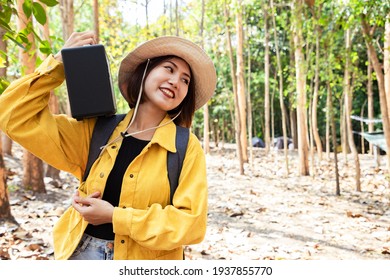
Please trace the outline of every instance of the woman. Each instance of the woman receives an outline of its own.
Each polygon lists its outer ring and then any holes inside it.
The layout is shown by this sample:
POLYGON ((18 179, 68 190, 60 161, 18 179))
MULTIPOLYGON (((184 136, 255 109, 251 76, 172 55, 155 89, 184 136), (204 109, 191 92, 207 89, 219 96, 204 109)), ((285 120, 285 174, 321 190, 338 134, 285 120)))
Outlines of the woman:
MULTIPOLYGON (((124 58, 119 69, 119 87, 131 110, 115 129, 109 141, 91 169, 87 180, 81 182, 85 170, 91 138, 96 119, 75 120, 64 115, 52 115, 48 109, 49 92, 64 82, 64 72, 60 52, 54 56, 50 56, 32 73, 12 83, 0 97, 0 128, 14 140, 52 166, 73 174, 81 181, 80 185, 73 198, 72 204, 61 217, 54 227, 53 242, 56 259, 183 259, 183 245, 194 244, 202 241, 205 235, 207 218, 207 187, 205 159, 201 146, 195 135, 190 136, 177 189, 170 206, 169 201, 169 184, 166 165, 167 151, 175 152, 176 124, 190 128, 194 112, 206 103, 212 95, 216 84, 216 73, 211 59, 195 44, 182 38, 168 36, 151 40, 137 47, 124 58)), ((86 31, 72 34, 63 48, 95 44, 94 32, 86 31)))

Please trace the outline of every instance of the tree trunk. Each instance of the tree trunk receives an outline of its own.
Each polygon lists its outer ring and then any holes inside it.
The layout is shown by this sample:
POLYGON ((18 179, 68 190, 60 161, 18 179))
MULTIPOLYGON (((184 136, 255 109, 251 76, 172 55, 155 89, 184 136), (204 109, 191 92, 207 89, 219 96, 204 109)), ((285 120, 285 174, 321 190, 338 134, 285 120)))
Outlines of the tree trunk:
MULTIPOLYGON (((330 98, 329 91, 330 90, 329 88, 327 92, 326 109, 326 148, 326 157, 328 161, 330 158, 330 133, 331 119, 330 110, 331 102, 332 102, 330 98)), ((329 87, 330 89, 330 86, 329 87)))
MULTIPOLYGON (((10 139, 7 135, 3 134, 2 136, 3 146, 3 153, 6 155, 12 156, 13 155, 12 150, 13 143, 12 139, 10 139)), ((0 136, 1 138, 1 134, 0 136)))
POLYGON ((61 14, 62 24, 63 36, 63 40, 66 41, 73 32, 74 30, 74 0, 59 0, 61 14))
POLYGON ((175 11, 175 22, 176 36, 179 36, 179 7, 178 0, 176 0, 175 11))
POLYGON ((31 190, 35 193, 46 193, 45 186, 43 179, 44 168, 43 167, 43 162, 32 154, 26 150, 25 150, 23 158, 23 162, 24 174, 23 178, 22 183, 25 189, 31 190))
MULTIPOLYGON (((12 156, 12 141, 9 137, 4 134, 3 136, 0 130, 0 137, 3 137, 2 142, 3 143, 1 148, 2 148, 4 154, 12 156)), ((2 28, 0 26, 0 49, 3 53, 7 53, 7 41, 2 39, 5 34, 7 32, 2 28)), ((7 77, 8 57, 7 55, 5 63, 7 67, 0 67, 0 77, 4 78, 5 80, 7 77)))
POLYGON ((162 35, 165 36, 167 35, 167 27, 166 29, 167 24, 167 20, 166 20, 168 16, 167 13, 167 6, 168 6, 166 2, 166 0, 164 0, 163 3, 163 16, 164 16, 162 28, 162 35))
POLYGON ((387 100, 387 110, 389 113, 390 109, 390 12, 387 17, 386 23, 385 26, 384 50, 384 60, 383 64, 384 72, 384 83, 387 100))
POLYGON ((387 156, 387 168, 390 172, 390 127, 388 110, 387 105, 387 99, 384 82, 384 76, 381 65, 378 58, 376 51, 373 45, 368 23, 365 20, 363 15, 362 22, 362 27, 365 38, 366 44, 370 54, 369 56, 371 60, 373 68, 376 74, 379 92, 381 113, 382 114, 383 128, 387 149, 386 158, 387 156))
POLYGON ((298 129, 298 136, 299 174, 305 176, 309 175, 308 150, 308 144, 307 140, 308 136, 306 105, 306 78, 305 61, 302 46, 303 46, 302 27, 302 18, 303 0, 298 0, 293 3, 293 33, 295 52, 295 59, 297 99, 297 107, 298 129))
POLYGON ((264 46, 265 44, 264 57, 264 111, 265 129, 264 138, 265 146, 265 150, 268 155, 270 148, 270 140, 270 102, 270 89, 269 91, 270 85, 270 70, 269 47, 269 42, 268 19, 268 8, 265 4, 264 9, 264 35, 265 39, 264 46))
MULTIPOLYGON (((23 177, 23 185, 28 188, 30 188, 37 192, 46 192, 43 179, 43 164, 41 160, 33 155, 29 152, 25 150, 23 161, 24 172, 23 177)), ((21 49, 19 53, 21 64, 24 69, 25 75, 33 72, 35 68, 36 57, 36 53, 30 56, 25 50, 21 49)), ((29 22, 32 24, 31 17, 29 21, 26 17, 23 11, 22 6, 24 1, 19 0, 17 1, 18 7, 18 22, 19 30, 24 29, 29 22)), ((27 37, 31 43, 31 47, 30 51, 36 49, 34 41, 34 38, 32 34, 28 34, 27 37)))
MULTIPOLYGON (((361 129, 361 133, 365 133, 364 122, 363 120, 365 116, 364 111, 365 107, 367 103, 367 99, 366 99, 361 107, 361 111, 360 116, 361 119, 360 123, 361 129)), ((361 142, 361 154, 365 154, 366 153, 365 148, 365 141, 363 136, 362 135, 360 136, 361 142)))
POLYGON ((290 109, 290 116, 289 114, 291 136, 293 140, 294 146, 296 148, 298 147, 298 143, 297 126, 297 114, 296 109, 291 106, 290 109))
POLYGON ((236 20, 237 40, 237 86, 238 102, 238 106, 240 117, 240 133, 243 161, 246 162, 248 161, 248 156, 247 151, 248 147, 247 136, 247 130, 246 119, 247 121, 246 112, 247 108, 246 104, 245 87, 245 79, 244 74, 245 70, 243 52, 244 38, 243 34, 242 11, 242 0, 237 0, 238 8, 236 20))
MULTIPOLYGON (((247 113, 248 119, 248 139, 249 147, 250 161, 250 165, 253 171, 254 163, 253 150, 252 137, 253 137, 252 133, 253 127, 252 108, 250 84, 251 80, 251 51, 249 46, 248 48, 248 67, 247 88, 247 95, 248 115, 247 113)), ((249 36, 251 35, 250 33, 249 36)))
POLYGON ((310 163, 310 168, 311 172, 310 173, 313 178, 316 176, 315 168, 315 164, 314 139, 313 133, 312 114, 312 109, 313 103, 311 97, 309 97, 308 103, 309 101, 308 116, 308 125, 309 137, 308 141, 309 145, 310 163))
POLYGON ((147 39, 149 39, 150 32, 149 27, 149 4, 150 0, 145 0, 145 5, 144 3, 145 9, 145 13, 146 27, 147 35, 147 39))
MULTIPOLYGON (((372 85, 373 87, 372 76, 372 65, 371 60, 369 55, 369 51, 367 51, 368 62, 367 69, 367 102, 368 110, 367 108, 368 114, 368 118, 369 120, 373 120, 375 115, 374 112, 374 95, 372 85)), ((373 132, 374 130, 374 123, 370 121, 368 124, 368 132, 373 132)), ((369 143, 369 152, 372 156, 373 154, 373 147, 372 143, 369 143)))
POLYGON ((276 23, 274 13, 274 7, 273 0, 270 1, 272 14, 272 19, 274 34, 275 45, 277 61, 277 65, 279 81, 279 99, 282 116, 282 127, 284 143, 285 168, 285 174, 287 178, 289 171, 288 157, 287 132, 287 120, 285 111, 286 111, 283 98, 284 96, 283 92, 284 90, 283 80, 283 76, 281 60, 279 48, 279 44, 276 29, 276 23))
POLYGON ((2 144, 2 139, 0 134, 0 224, 4 222, 5 221, 13 222, 13 223, 17 224, 14 218, 11 213, 11 209, 9 201, 9 197, 8 192, 6 180, 6 170, 3 157, 2 144))
MULTIPOLYGON (((74 0, 59 0, 60 9, 61 13, 61 17, 63 34, 63 38, 64 42, 68 39, 73 32, 74 30, 74 0)), ((66 112, 70 117, 71 113, 70 104, 68 99, 66 99, 66 112)))
MULTIPOLYGON (((0 130, 0 223, 7 221, 13 222, 17 224, 14 218, 11 213, 11 209, 9 201, 9 197, 8 192, 6 180, 6 168, 4 163, 3 154, 12 155, 12 140, 5 135, 3 136, 0 130), (4 143, 4 151, 3 149, 3 145, 4 143), (5 140, 3 143, 3 138, 5 140)), ((7 41, 3 40, 3 37, 6 31, 2 28, 0 28, 0 49, 3 53, 7 53, 7 41)), ((6 78, 7 72, 8 62, 7 58, 6 65, 7 67, 0 68, 0 77, 6 78)))
POLYGON ((336 125, 335 123, 333 107, 332 92, 330 85, 330 81, 328 79, 327 82, 327 90, 330 101, 329 104, 329 109, 330 121, 332 133, 332 141, 334 157, 335 168, 336 188, 336 195, 340 196, 341 192, 340 193, 339 174, 338 167, 337 146, 336 125))
POLYGON ((93 12, 94 26, 94 30, 96 38, 96 42, 98 43, 100 42, 99 21, 99 4, 98 0, 93 0, 93 12))
POLYGON ((351 67, 351 61, 350 56, 352 39, 351 38, 351 30, 347 28, 346 32, 346 36, 345 41, 346 45, 346 49, 345 53, 346 57, 344 73, 344 84, 343 88, 345 100, 346 124, 348 138, 348 142, 355 164, 355 176, 356 190, 361 192, 360 175, 360 164, 358 154, 354 140, 352 126, 352 121, 350 117, 352 110, 352 100, 351 73, 350 69, 351 67))
POLYGON ((237 144, 237 153, 239 160, 239 166, 240 174, 243 175, 244 173, 244 162, 242 152, 243 151, 241 142, 241 138, 240 115, 238 103, 237 82, 235 67, 234 60, 233 50, 231 40, 230 32, 228 23, 229 16, 226 4, 226 0, 224 2, 224 17, 226 30, 227 40, 227 44, 231 69, 231 73, 233 88, 234 97, 235 117, 234 124, 235 122, 235 136, 237 144))
POLYGON ((314 90, 312 104, 312 110, 311 117, 312 117, 311 121, 312 125, 312 131, 315 142, 316 147, 319 160, 320 162, 322 158, 322 145, 318 130, 317 113, 318 102, 319 88, 319 73, 320 45, 320 28, 318 25, 316 29, 317 30, 316 35, 316 56, 315 69, 314 90))
POLYGON ((346 119, 347 119, 346 112, 344 104, 345 102, 345 100, 344 91, 340 100, 340 106, 341 110, 340 115, 340 128, 341 142, 342 150, 344 157, 344 159, 347 166, 348 164, 348 153, 350 152, 348 144, 348 137, 346 119))
MULTIPOLYGON (((209 125, 209 110, 207 102, 203 107, 204 111, 203 112, 203 122, 204 126, 203 135, 203 147, 205 154, 209 154, 210 153, 210 149, 209 138, 210 140, 209 134, 210 130, 209 125)), ((204 30, 204 25, 205 5, 205 0, 202 0, 201 21, 200 25, 200 29, 201 47, 204 48, 204 34, 203 36, 204 30)))

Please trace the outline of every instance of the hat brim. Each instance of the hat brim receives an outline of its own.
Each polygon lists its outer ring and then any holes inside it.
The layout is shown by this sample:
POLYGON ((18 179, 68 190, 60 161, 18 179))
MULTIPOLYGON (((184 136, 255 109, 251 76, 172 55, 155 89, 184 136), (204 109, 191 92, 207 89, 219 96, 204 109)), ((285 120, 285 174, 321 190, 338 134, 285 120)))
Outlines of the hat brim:
POLYGON ((129 79, 137 68, 137 66, 149 59, 162 56, 173 55, 182 58, 187 62, 191 69, 193 76, 190 81, 195 83, 195 108, 196 110, 202 107, 210 99, 214 92, 216 85, 216 73, 214 65, 209 56, 198 46, 189 40, 175 36, 164 36, 153 39, 142 44, 137 47, 126 56, 121 62, 118 75, 118 82, 120 90, 125 99, 129 102, 129 98, 127 94, 127 88, 129 79))

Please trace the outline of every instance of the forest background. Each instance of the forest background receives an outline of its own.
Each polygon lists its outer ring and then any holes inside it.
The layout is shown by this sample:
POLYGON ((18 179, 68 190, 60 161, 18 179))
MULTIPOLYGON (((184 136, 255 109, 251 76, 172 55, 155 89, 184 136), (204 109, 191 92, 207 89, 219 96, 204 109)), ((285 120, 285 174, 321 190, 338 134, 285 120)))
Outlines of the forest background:
MULTIPOLYGON (((341 153, 345 160, 353 159, 356 191, 361 191, 361 177, 359 155, 378 153, 386 158, 386 175, 390 167, 390 156, 385 152, 390 146, 389 112, 390 102, 390 1, 376 0, 294 0, 290 1, 256 0, 173 0, 155 1, 149 0, 125 1, 39 0, 0 0, 0 27, 1 37, 0 52, 1 80, 0 93, 4 91, 11 81, 33 71, 49 54, 58 52, 73 31, 95 30, 109 57, 118 111, 125 112, 128 108, 117 87, 117 70, 123 56, 140 43, 157 36, 168 35, 183 36, 201 45, 214 61, 218 78, 215 94, 208 104, 196 113, 192 130, 202 142, 205 153, 210 153, 210 141, 215 148, 224 143, 234 143, 239 174, 245 174, 254 162, 253 141, 263 146, 266 156, 277 144, 283 149, 285 162, 281 175, 287 177, 294 172, 302 176, 316 176, 316 168, 324 157, 335 165, 335 193, 340 194, 337 153, 341 153), (361 133, 377 133, 382 137, 381 151, 365 140, 361 133), (291 150, 297 151, 298 159, 296 164, 289 163, 291 150), (153 17, 157 1, 160 9, 153 17)), ((25 150, 23 156, 23 187, 37 193, 46 193, 44 177, 59 179, 59 171, 47 166, 25 150)), ((4 164, 3 155, 12 155, 12 141, 3 135, 0 141, 0 220, 13 220, 8 197, 7 168, 4 164)), ((50 105, 53 113, 70 114, 65 84, 53 92, 50 105)))

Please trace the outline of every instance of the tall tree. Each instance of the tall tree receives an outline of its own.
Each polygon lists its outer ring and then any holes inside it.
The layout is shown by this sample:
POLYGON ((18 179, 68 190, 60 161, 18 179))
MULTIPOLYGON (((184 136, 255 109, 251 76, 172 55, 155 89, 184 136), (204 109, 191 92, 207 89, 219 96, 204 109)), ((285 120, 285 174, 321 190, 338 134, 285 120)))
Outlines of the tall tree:
POLYGON ((241 142, 241 126, 238 96, 237 87, 236 66, 235 68, 233 50, 231 40, 229 21, 229 13, 227 5, 226 0, 224 0, 224 18, 226 31, 226 35, 228 51, 230 64, 230 68, 233 87, 235 114, 235 118, 234 122, 235 126, 235 135, 237 147, 236 146, 239 162, 239 166, 240 174, 243 175, 244 173, 244 163, 243 156, 242 152, 243 150, 241 142))
MULTIPOLYGON (((0 132, 0 137, 3 137, 2 141, 2 145, 3 153, 8 155, 12 155, 12 143, 13 143, 11 139, 5 135, 2 135, 1 130, 0 132)), ((4 35, 6 34, 6 30, 4 28, 0 27, 0 51, 4 53, 5 55, 7 52, 7 42, 8 41, 4 40, 4 35)), ((8 56, 5 60, 4 66, 0 68, 0 80, 1 78, 3 82, 6 82, 7 78, 8 56)), ((1 10, 3 8, 1 7, 0 7, 1 10)))
POLYGON ((354 140, 353 134, 352 123, 350 116, 352 111, 352 92, 351 79, 352 81, 351 72, 351 47, 352 39, 351 30, 352 29, 348 28, 345 33, 345 54, 346 60, 345 58, 344 75, 344 83, 343 87, 345 102, 344 101, 345 107, 345 115, 346 119, 345 119, 347 131, 347 136, 349 147, 352 153, 355 163, 355 176, 356 190, 361 192, 360 175, 360 164, 358 154, 354 140))
MULTIPOLYGON (((380 101, 380 107, 382 116, 383 128, 387 149, 387 151, 390 151, 390 127, 389 117, 387 103, 387 98, 386 94, 384 76, 383 69, 374 46, 373 39, 371 36, 370 26, 366 15, 361 15, 361 23, 362 29, 365 39, 369 54, 369 58, 371 62, 376 75, 378 85, 380 101)), ((390 172, 390 152, 385 155, 387 155, 387 167, 390 172)))
MULTIPOLYGON (((0 222, 9 221, 14 221, 11 211, 9 200, 8 191, 6 180, 6 170, 3 157, 3 151, 2 147, 3 145, 2 138, 2 134, 0 130, 0 222)), ((4 29, 0 27, 0 51, 6 53, 7 45, 6 41, 2 40, 5 33, 4 29)), ((6 67, 0 67, 0 77, 5 78, 7 70, 7 64, 6 67)))
MULTIPOLYGON (((61 17, 62 27, 62 37, 64 41, 66 41, 74 31, 74 0, 59 0, 59 4, 61 17)), ((71 114, 70 104, 68 99, 66 99, 66 111, 68 115, 72 115, 71 114)))
MULTIPOLYGON (((26 150, 24 151, 23 162, 24 173, 23 176, 23 185, 27 188, 31 188, 35 192, 46 192, 43 177, 43 162, 32 154, 26 150)), ((35 68, 36 59, 35 44, 33 35, 31 32, 27 35, 28 41, 31 45, 29 49, 31 53, 26 52, 24 49, 20 49, 19 53, 21 64, 25 74, 32 73, 35 68)), ((27 18, 27 17, 23 10, 23 6, 24 0, 17 0, 18 20, 18 26, 19 30, 27 30, 25 29, 32 26, 32 17, 27 18)))
POLYGON ((304 176, 309 175, 308 153, 309 155, 308 146, 308 137, 306 103, 306 78, 305 59, 303 49, 304 42, 303 39, 303 0, 294 0, 292 5, 293 15, 293 33, 295 62, 296 78, 297 104, 298 133, 298 135, 299 174, 304 176))
MULTIPOLYGON (((312 107, 312 111, 311 115, 312 119, 312 131, 315 142, 315 147, 316 145, 319 160, 323 159, 322 158, 322 145, 320 137, 318 130, 317 111, 318 104, 319 90, 320 79, 319 78, 320 66, 319 68, 320 62, 320 41, 321 31, 315 9, 313 9, 313 13, 315 18, 316 24, 315 32, 316 39, 315 46, 316 44, 315 67, 314 90, 313 94, 312 107)), ((318 15, 321 14, 321 5, 319 5, 318 15)))
POLYGON ((387 108, 389 113, 390 111, 390 13, 388 14, 387 14, 385 26, 384 43, 383 54, 384 52, 383 65, 384 72, 385 90, 387 99, 387 108))
MULTIPOLYGON (((204 126, 203 135, 203 145, 204 151, 207 155, 210 151, 209 138, 210 140, 209 133, 210 130, 209 125, 209 110, 208 103, 206 103, 203 107, 203 128, 204 126)), ((201 41, 201 46, 204 50, 204 27, 205 7, 205 0, 202 0, 201 7, 201 15, 200 28, 199 33, 201 41)))
MULTIPOLYGON (((253 124, 252 108, 251 93, 251 49, 249 44, 248 49, 248 66, 247 85, 247 89, 248 93, 247 94, 248 120, 248 142, 250 143, 249 147, 250 159, 250 165, 253 170, 254 163, 252 139, 253 135, 252 136, 253 124)), ((249 33, 248 31, 248 35, 250 36, 249 33)))
POLYGON ((244 44, 244 37, 242 17, 243 9, 243 5, 242 0, 237 0, 237 9, 236 22, 237 44, 237 54, 236 52, 237 60, 237 83, 238 105, 240 117, 240 138, 241 142, 242 154, 244 162, 248 162, 248 155, 247 151, 248 147, 247 134, 247 130, 246 119, 247 121, 246 112, 247 108, 246 103, 245 75, 244 56, 243 52, 244 44))
POLYGON ((0 223, 2 223, 6 221, 8 222, 12 222, 17 224, 16 221, 11 213, 11 209, 9 201, 9 197, 7 185, 6 180, 6 171, 3 157, 2 148, 2 141, 0 136, 0 223))
POLYGON ((59 0, 61 15, 62 22, 63 36, 64 41, 66 41, 73 32, 74 30, 74 0, 59 0))
MULTIPOLYGON (((367 92, 368 120, 373 120, 375 115, 374 112, 374 96, 373 89, 372 68, 372 64, 370 60, 371 59, 367 59, 369 60, 367 64, 367 84, 366 89, 367 87, 367 92)), ((374 132, 374 123, 371 121, 368 124, 368 132, 374 132)), ((372 143, 369 143, 369 152, 372 156, 373 152, 373 147, 372 143)), ((369 57, 369 53, 367 50, 367 57, 369 57)))
MULTIPOLYGON (((59 100, 55 93, 54 94, 54 90, 51 90, 50 95, 49 103, 49 107, 52 113, 54 114, 58 114, 59 112, 59 100)), ((41 37, 44 38, 51 46, 50 32, 49 25, 49 21, 48 16, 46 21, 43 25, 39 25, 42 34, 41 37)), ((52 178, 54 180, 60 180, 60 170, 57 169, 50 165, 47 165, 45 176, 48 177, 52 178)), ((44 59, 48 56, 44 53, 40 53, 41 58, 44 59)), ((43 5, 44 11, 43 11, 46 15, 46 5, 43 5)))
MULTIPOLYGON (((329 111, 330 123, 332 134, 332 140, 334 159, 335 168, 336 188, 336 195, 340 195, 341 193, 339 181, 338 157, 337 154, 337 144, 336 125, 334 116, 332 92, 329 79, 326 81, 329 100, 329 108, 328 106, 329 111)), ((332 70, 328 69, 329 73, 332 70)))
POLYGON ((94 31, 96 35, 96 41, 97 43, 100 42, 99 19, 99 1, 97 0, 93 0, 93 11, 94 27, 94 31))
POLYGON ((178 0, 176 0, 175 5, 175 32, 176 36, 179 36, 180 33, 178 32, 180 31, 179 28, 179 5, 178 0))
POLYGON ((274 9, 274 5, 273 0, 270 1, 272 15, 271 16, 273 25, 275 46, 277 62, 277 72, 279 79, 279 101, 281 110, 282 118, 283 143, 285 159, 285 175, 288 176, 289 172, 288 154, 287 129, 287 121, 286 112, 284 101, 284 91, 283 74, 281 58, 279 47, 279 42, 277 34, 275 15, 276 11, 274 9))
POLYGON ((271 144, 270 137, 270 132, 271 128, 270 127, 271 123, 270 118, 270 68, 269 41, 268 14, 268 6, 266 3, 264 6, 264 43, 265 47, 264 58, 264 76, 265 74, 264 81, 264 112, 265 130, 264 137, 266 153, 268 153, 270 149, 271 144))

